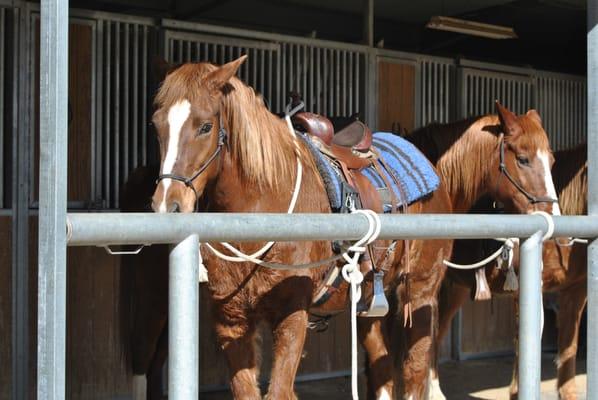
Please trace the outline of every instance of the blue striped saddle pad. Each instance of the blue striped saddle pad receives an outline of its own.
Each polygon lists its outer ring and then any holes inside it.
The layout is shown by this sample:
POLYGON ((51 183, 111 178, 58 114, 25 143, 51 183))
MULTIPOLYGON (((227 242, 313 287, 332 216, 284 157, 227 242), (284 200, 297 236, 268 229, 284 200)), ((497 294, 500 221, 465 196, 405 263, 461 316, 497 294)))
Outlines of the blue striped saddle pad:
MULTIPOLYGON (((383 170, 386 180, 390 183, 398 201, 404 196, 405 200, 408 205, 435 191, 439 187, 440 180, 431 163, 413 144, 398 136, 391 133, 377 132, 373 136, 373 145, 391 171, 383 170), (402 188, 398 188, 396 182, 400 184, 402 188), (393 175, 395 179, 389 175, 393 175)), ((328 157, 321 153, 306 134, 298 132, 298 136, 304 140, 313 156, 320 174, 324 182, 333 212, 341 209, 343 192, 342 187, 344 179, 341 172, 328 157)), ((388 191, 383 179, 372 166, 361 171, 380 193, 382 200, 391 198, 382 194, 388 191)), ((392 209, 391 205, 385 202, 384 207, 384 212, 390 212, 392 209)), ((397 203, 396 207, 404 205, 397 203)))

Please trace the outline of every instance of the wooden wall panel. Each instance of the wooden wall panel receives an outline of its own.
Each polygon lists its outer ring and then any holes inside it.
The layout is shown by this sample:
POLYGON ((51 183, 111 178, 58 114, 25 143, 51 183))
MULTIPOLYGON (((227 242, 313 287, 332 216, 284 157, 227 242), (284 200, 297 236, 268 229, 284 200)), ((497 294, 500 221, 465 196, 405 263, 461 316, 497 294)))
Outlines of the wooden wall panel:
POLYGON ((11 217, 0 217, 0 318, 0 399, 9 399, 11 396, 11 380, 12 374, 11 363, 12 359, 11 350, 12 334, 11 329, 12 303, 11 296, 12 292, 11 288, 12 276, 12 262, 11 217))
POLYGON ((513 350, 513 340, 515 332, 515 323, 513 301, 512 296, 503 296, 493 295, 492 300, 475 302, 469 301, 463 306, 462 323, 462 332, 461 349, 463 353, 470 354, 496 352, 507 352, 513 350))
POLYGON ((377 131, 383 131, 401 133, 413 131, 415 125, 415 66, 407 64, 403 64, 387 61, 380 61, 378 64, 378 122, 377 131))
MULTIPOLYGON (((67 373, 66 379, 67 391, 67 399, 102 399, 113 398, 130 393, 130 378, 127 374, 122 360, 119 333, 119 318, 118 307, 119 293, 120 257, 108 255, 103 249, 95 247, 78 247, 67 249, 67 373)), ((35 377, 36 356, 37 286, 37 218, 32 218, 30 225, 30 293, 31 310, 30 315, 31 343, 31 366, 32 382, 35 377)), ((32 384, 29 397, 35 399, 35 388, 32 384)))
MULTIPOLYGON (((69 29, 69 97, 68 102, 69 108, 68 161, 68 201, 90 201, 91 180, 91 146, 92 78, 92 27, 88 25, 70 24, 69 29)), ((35 134, 34 197, 34 201, 38 200, 39 139, 39 102, 35 101, 35 134)), ((39 44, 37 40, 35 59, 39 65, 39 44)), ((35 85, 35 95, 39 98, 39 85, 35 85)), ((36 69, 36 82, 39 82, 39 69, 36 69)), ((36 28, 39 36, 39 21, 36 28)))

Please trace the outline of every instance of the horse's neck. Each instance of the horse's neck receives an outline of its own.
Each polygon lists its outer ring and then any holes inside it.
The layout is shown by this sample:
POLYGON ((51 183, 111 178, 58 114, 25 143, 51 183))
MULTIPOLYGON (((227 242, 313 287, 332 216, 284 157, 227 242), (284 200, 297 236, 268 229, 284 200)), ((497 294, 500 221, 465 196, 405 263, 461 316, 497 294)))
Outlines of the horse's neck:
MULTIPOLYGON (((258 212, 287 213, 295 187, 295 175, 284 181, 284 187, 268 188, 260 187, 247 182, 228 152, 223 154, 223 164, 218 177, 211 186, 207 195, 210 211, 229 212, 258 212)), ((298 200, 294 211, 301 212, 326 212, 325 206, 327 199, 317 174, 310 164, 303 162, 302 180, 298 195, 298 200)))
POLYGON ((468 212, 479 199, 496 189, 491 186, 495 184, 492 171, 497 170, 497 156, 493 150, 496 146, 496 139, 488 133, 471 131, 461 135, 455 135, 455 141, 444 148, 438 149, 439 157, 436 164, 438 170, 447 186, 455 212, 468 212), (474 135, 483 136, 482 140, 472 138, 474 135))

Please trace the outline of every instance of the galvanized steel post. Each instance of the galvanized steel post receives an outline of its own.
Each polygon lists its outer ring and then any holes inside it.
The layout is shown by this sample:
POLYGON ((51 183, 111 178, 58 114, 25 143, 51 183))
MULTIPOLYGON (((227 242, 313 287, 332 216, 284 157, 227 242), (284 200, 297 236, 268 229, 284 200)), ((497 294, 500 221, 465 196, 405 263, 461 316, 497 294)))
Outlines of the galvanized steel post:
MULTIPOLYGON (((589 0, 587 9, 588 17, 587 55, 588 62, 587 69, 587 85, 588 97, 587 109, 588 159, 588 215, 598 215, 598 0, 589 0)), ((588 296, 587 315, 588 319, 587 370, 587 399, 592 400, 598 399, 598 239, 595 239, 588 247, 588 296)))
POLYGON ((194 399, 198 398, 199 363, 198 359, 199 339, 199 314, 199 287, 198 276, 199 250, 198 235, 194 234, 189 236, 171 250, 169 261, 169 340, 168 391, 169 397, 175 400, 194 399))
POLYGON ((68 0, 41 0, 40 77, 40 170, 39 221, 38 340, 38 376, 37 399, 63 399, 65 395, 66 280, 66 251, 67 157, 68 39, 68 0))
POLYGON ((519 387, 518 398, 522 400, 540 400, 541 346, 541 316, 542 310, 541 273, 542 251, 542 232, 539 231, 523 242, 520 251, 521 258, 519 303, 520 307, 519 328, 519 387))

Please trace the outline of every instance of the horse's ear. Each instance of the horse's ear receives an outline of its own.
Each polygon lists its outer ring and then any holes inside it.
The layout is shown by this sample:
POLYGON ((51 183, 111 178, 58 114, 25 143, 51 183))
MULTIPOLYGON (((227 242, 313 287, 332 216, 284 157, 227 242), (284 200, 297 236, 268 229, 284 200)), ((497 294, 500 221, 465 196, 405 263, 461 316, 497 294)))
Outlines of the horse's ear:
POLYGON ((221 66, 207 75, 205 79, 211 90, 219 92, 224 86, 237 72, 241 64, 247 59, 247 55, 243 55, 237 59, 221 66))
POLYGON ((517 120, 517 116, 509 110, 501 105, 497 100, 496 103, 496 107, 497 111, 503 131, 506 136, 516 136, 522 133, 522 129, 517 120))
POLYGON ((542 126, 542 121, 540 116, 537 110, 533 109, 531 109, 527 111, 526 115, 534 120, 541 126, 542 126))

